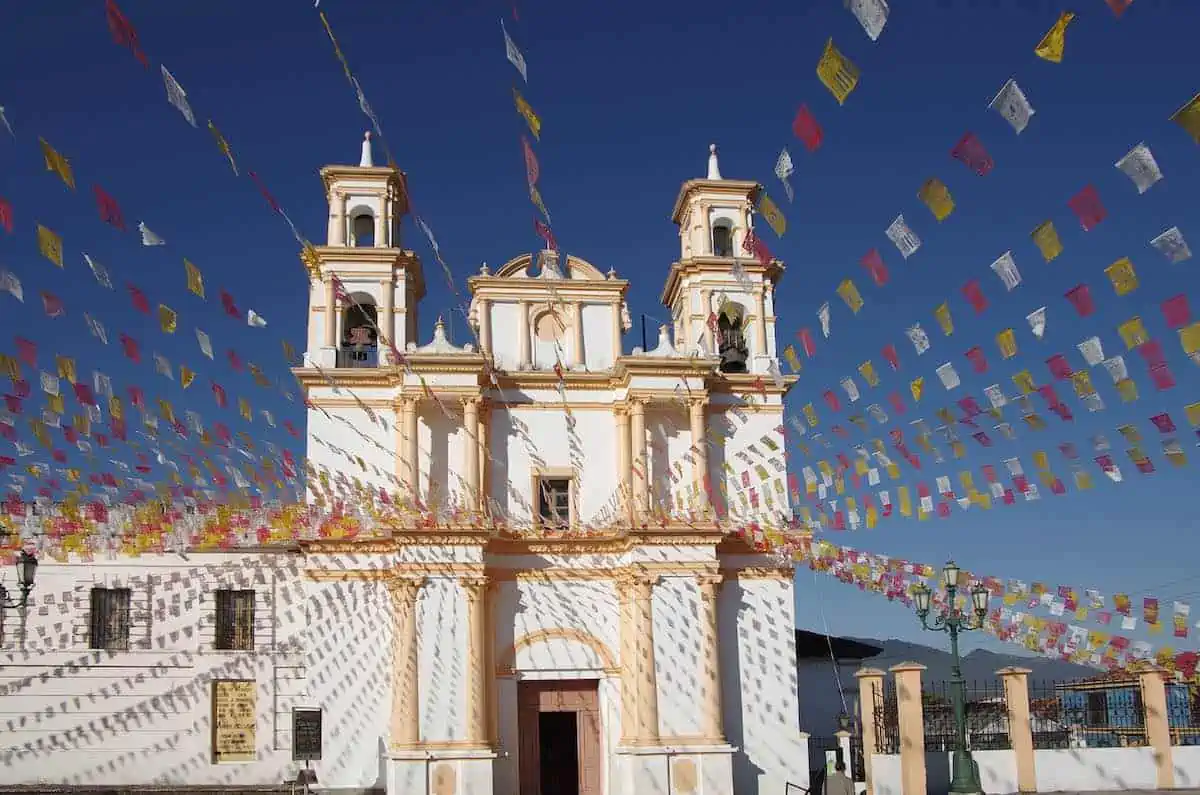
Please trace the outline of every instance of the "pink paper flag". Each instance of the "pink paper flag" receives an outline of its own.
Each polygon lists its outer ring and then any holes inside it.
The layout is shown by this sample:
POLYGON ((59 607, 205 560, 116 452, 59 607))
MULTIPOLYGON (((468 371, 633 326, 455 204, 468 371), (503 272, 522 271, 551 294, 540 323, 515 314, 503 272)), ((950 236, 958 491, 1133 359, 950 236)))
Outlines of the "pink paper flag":
POLYGON ((1107 213, 1094 186, 1089 184, 1077 194, 1067 203, 1079 219, 1084 230, 1089 231, 1094 228, 1107 217, 1107 213))
POLYGON ((1065 296, 1071 303, 1081 317, 1086 317, 1092 314, 1095 310, 1094 304, 1090 295, 1090 290, 1087 284, 1081 284, 1067 291, 1065 296))
POLYGON ((1190 309, 1186 295, 1181 294, 1163 301, 1161 308, 1169 328, 1176 329, 1186 326, 1191 322, 1190 309))
POLYGON ((962 162, 979 176, 984 176, 991 171, 994 166, 994 162, 977 136, 972 132, 967 132, 951 150, 952 157, 962 162))

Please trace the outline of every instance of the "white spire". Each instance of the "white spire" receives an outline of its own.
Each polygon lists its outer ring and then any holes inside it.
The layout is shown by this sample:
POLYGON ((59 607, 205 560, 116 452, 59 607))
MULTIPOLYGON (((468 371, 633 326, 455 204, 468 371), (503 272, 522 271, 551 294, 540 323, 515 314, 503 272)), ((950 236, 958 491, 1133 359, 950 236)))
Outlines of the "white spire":
POLYGON ((371 143, 371 134, 369 130, 364 134, 364 138, 361 149, 360 167, 373 167, 373 159, 371 143))
POLYGON ((722 177, 720 173, 717 152, 717 148, 716 144, 710 144, 710 154, 708 160, 707 180, 721 180, 722 177))

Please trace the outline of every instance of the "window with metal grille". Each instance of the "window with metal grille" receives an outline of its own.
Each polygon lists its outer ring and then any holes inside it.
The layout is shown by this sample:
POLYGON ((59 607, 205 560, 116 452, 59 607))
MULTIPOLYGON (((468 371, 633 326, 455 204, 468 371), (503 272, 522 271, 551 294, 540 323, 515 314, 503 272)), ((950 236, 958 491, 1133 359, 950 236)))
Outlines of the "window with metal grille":
POLYGON ((131 590, 126 588, 113 588, 93 587, 90 596, 90 622, 89 647, 93 649, 102 649, 114 651, 123 651, 129 649, 131 621, 131 590))
POLYGON ((571 518, 570 504, 571 500, 571 480, 567 478, 540 478, 539 483, 539 497, 538 504, 539 516, 543 525, 560 527, 569 525, 571 518))
POLYGON ((216 591, 216 618, 215 649, 220 650, 250 651, 254 649, 254 622, 255 590, 244 590, 222 589, 216 591))

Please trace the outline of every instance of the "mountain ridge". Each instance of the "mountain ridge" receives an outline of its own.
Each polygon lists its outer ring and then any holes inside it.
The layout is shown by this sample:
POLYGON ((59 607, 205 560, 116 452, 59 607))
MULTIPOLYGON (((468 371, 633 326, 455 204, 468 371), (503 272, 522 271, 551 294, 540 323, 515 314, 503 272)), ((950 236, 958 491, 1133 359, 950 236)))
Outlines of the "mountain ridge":
MULTIPOLYGON (((1030 669, 1029 679, 1031 683, 1068 681, 1091 678, 1102 673, 1100 669, 1050 658, 993 652, 985 649, 975 649, 961 657, 962 674, 969 688, 973 683, 982 686, 998 684, 1000 678, 995 672, 1008 666, 1030 669)), ((863 660, 863 665, 884 669, 903 662, 915 662, 926 666, 926 671, 922 672, 922 681, 930 683, 947 682, 951 679, 952 661, 950 653, 930 646, 897 639, 884 640, 856 637, 848 639, 880 648, 880 654, 863 660)))

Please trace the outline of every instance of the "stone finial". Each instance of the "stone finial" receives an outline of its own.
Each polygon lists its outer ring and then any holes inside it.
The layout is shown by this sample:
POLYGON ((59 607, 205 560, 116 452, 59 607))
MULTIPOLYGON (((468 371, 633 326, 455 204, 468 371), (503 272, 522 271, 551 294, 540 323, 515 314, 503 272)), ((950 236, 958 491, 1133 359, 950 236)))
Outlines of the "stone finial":
POLYGON ((371 142, 371 131, 364 132, 364 139, 361 148, 361 153, 359 167, 373 167, 373 158, 371 142))
POLYGON ((485 260, 481 265, 479 272, 480 275, 485 276, 490 275, 490 270, 485 260))
POLYGON ((610 268, 607 273, 606 276, 608 280, 616 280, 617 274, 614 268, 610 268))
POLYGON ((707 171, 707 179, 712 180, 721 180, 722 178, 719 168, 717 152, 717 144, 710 144, 707 171))

